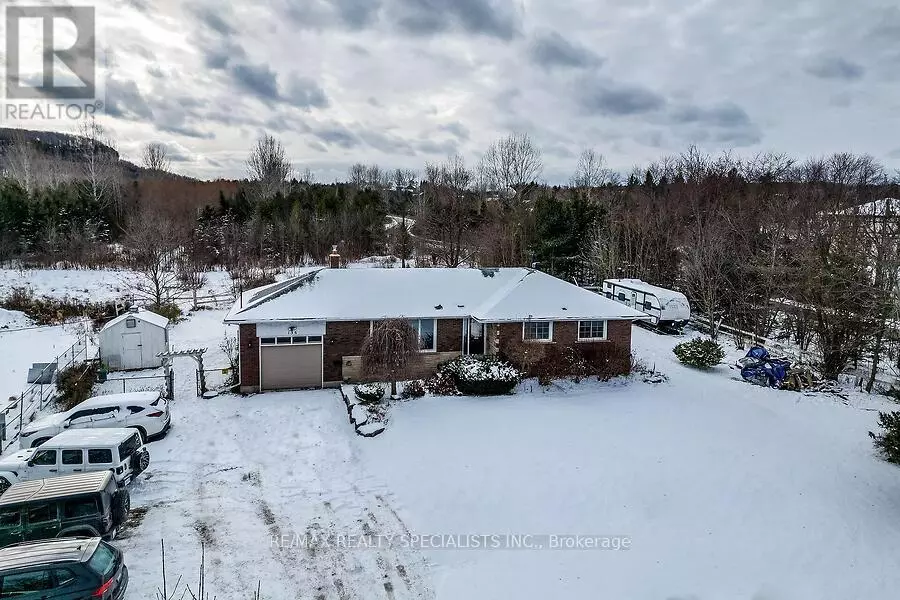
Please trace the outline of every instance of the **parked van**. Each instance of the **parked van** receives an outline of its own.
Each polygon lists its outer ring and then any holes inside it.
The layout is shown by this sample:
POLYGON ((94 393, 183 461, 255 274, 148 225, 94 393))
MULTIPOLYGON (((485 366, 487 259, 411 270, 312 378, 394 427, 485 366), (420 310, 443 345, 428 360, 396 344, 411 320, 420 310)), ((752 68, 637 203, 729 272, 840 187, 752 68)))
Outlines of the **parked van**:
POLYGON ((110 470, 15 483, 0 496, 0 546, 27 541, 63 537, 100 537, 111 540, 126 518, 131 505, 128 490, 119 487, 110 470))
POLYGON ((14 483, 76 473, 98 471, 111 471, 120 486, 126 485, 149 466, 151 456, 143 444, 139 433, 129 428, 116 429, 68 430, 52 438, 40 447, 22 450, 0 460, 0 494, 14 483))

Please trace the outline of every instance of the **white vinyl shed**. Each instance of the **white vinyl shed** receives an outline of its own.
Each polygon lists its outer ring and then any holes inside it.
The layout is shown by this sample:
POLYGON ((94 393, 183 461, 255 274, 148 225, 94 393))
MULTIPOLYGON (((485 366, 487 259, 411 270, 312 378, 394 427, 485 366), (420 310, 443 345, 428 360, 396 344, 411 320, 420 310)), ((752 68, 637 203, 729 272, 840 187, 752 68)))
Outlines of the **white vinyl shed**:
POLYGON ((170 322, 167 318, 152 312, 142 311, 124 313, 107 323, 101 330, 99 335, 100 359, 112 371, 145 369, 162 367, 162 360, 158 355, 169 350, 168 326, 170 322))

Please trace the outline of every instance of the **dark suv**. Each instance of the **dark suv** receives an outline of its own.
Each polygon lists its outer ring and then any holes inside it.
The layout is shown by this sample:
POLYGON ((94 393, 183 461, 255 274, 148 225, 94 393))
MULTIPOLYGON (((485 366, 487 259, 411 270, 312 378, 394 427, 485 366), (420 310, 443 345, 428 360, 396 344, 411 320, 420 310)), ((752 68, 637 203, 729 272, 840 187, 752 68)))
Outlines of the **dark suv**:
POLYGON ((69 538, 62 540, 51 540, 18 544, 0 549, 0 598, 14 598, 22 600, 120 600, 124 597, 128 582, 128 573, 122 552, 98 538, 69 538))
POLYGON ((94 472, 16 483, 0 496, 0 546, 24 541, 76 536, 112 538, 127 516, 130 506, 130 498, 127 490, 118 487, 114 475, 109 471, 94 472))

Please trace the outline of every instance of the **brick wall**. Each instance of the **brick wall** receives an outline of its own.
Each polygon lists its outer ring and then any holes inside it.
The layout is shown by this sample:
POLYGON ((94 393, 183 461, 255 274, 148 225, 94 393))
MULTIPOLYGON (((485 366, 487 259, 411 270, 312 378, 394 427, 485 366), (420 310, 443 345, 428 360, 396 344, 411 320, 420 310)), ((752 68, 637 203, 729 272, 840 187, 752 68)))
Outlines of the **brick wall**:
MULTIPOLYGON (((629 373, 630 367, 631 341, 631 331, 632 325, 630 321, 607 321, 607 340, 596 342, 578 342, 578 321, 565 321, 553 323, 553 339, 552 343, 534 342, 536 344, 546 344, 545 354, 549 357, 560 352, 567 347, 574 347, 590 365, 606 365, 606 370, 612 375, 629 373)), ((506 323, 492 326, 491 330, 498 344, 499 354, 504 357, 504 350, 522 343, 522 323, 506 323)))
MULTIPOLYGON (((360 351, 363 343, 370 330, 370 321, 357 322, 329 322, 326 326, 325 347, 324 382, 331 383, 346 381, 355 382, 362 381, 360 351)), ((423 353, 421 362, 410 376, 418 378, 428 377, 434 372, 438 364, 461 355, 464 322, 460 319, 437 320, 437 353, 423 353)))
POLYGON ((356 321, 354 322, 327 322, 324 340, 324 381, 333 383, 342 381, 343 356, 359 356, 363 342, 370 332, 370 321, 356 321))
POLYGON ((255 324, 241 324, 239 328, 240 383, 240 389, 241 393, 259 392, 259 344, 255 324))

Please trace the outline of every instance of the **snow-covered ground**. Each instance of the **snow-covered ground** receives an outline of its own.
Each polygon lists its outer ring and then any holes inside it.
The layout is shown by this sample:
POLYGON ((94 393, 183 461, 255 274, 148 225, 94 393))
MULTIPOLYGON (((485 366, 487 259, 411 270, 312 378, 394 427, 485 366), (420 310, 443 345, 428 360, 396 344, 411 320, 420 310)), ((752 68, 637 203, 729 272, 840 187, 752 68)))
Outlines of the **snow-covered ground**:
MULTIPOLYGON (((36 296, 67 297, 85 300, 100 301, 117 300, 132 294, 136 273, 128 270, 82 270, 78 269, 66 270, 40 269, 30 270, 0 269, 0 297, 7 295, 13 288, 22 287, 30 289, 36 296)), ((226 271, 214 271, 206 274, 207 283, 202 292, 224 293, 231 290, 231 279, 226 271)))
MULTIPOLYGON (((877 411, 897 409, 879 397, 850 392, 847 396, 782 392, 750 386, 725 364, 705 374, 679 365, 670 351, 679 340, 634 328, 634 349, 642 361, 668 374, 669 382, 654 386, 634 381, 558 385, 546 392, 531 382, 513 396, 498 398, 422 398, 391 407, 387 432, 372 440, 355 436, 337 391, 301 392, 198 400, 195 395, 195 365, 189 358, 176 362, 176 399, 172 406, 174 427, 167 438, 151 444, 152 465, 132 487, 133 524, 117 542, 125 550, 132 580, 129 598, 152 598, 161 581, 159 541, 165 539, 169 589, 180 574, 195 587, 202 542, 205 546, 208 592, 220 598, 250 598, 259 581, 266 600, 306 598, 512 598, 746 599, 763 600, 891 598, 900 584, 900 470, 875 456, 867 431, 875 429, 877 411), (566 535, 627 549, 552 549, 553 537, 566 535), (449 548, 479 543, 491 548, 449 548), (516 542, 530 549, 501 547, 516 542)), ((171 330, 174 348, 207 347, 206 367, 224 367, 222 311, 198 311, 171 330)), ((52 356, 63 335, 0 331, 0 382, 18 377, 13 361, 23 348, 34 346, 37 361, 52 356)), ((741 354, 730 348, 729 361, 741 354)))
POLYGON ((900 584, 900 557, 892 550, 900 540, 900 470, 875 457, 867 431, 875 427, 876 408, 897 408, 874 398, 854 398, 850 407, 832 396, 798 394, 758 388, 735 380, 727 366, 704 374, 677 364, 670 350, 678 340, 634 328, 636 353, 668 374, 671 382, 660 385, 595 383, 503 398, 429 398, 396 406, 386 434, 359 443, 364 469, 383 482, 382 496, 390 501, 411 531, 445 535, 533 534, 543 550, 427 550, 438 598, 591 598, 652 598, 843 599, 892 597, 900 584), (629 550, 550 550, 551 535, 625 536, 631 541, 629 550))
POLYGON ((33 363, 43 363, 54 362, 56 356, 70 348, 77 338, 80 324, 11 330, 0 329, 0 401, 4 407, 9 396, 17 396, 28 386, 27 381, 28 372, 33 363))

